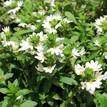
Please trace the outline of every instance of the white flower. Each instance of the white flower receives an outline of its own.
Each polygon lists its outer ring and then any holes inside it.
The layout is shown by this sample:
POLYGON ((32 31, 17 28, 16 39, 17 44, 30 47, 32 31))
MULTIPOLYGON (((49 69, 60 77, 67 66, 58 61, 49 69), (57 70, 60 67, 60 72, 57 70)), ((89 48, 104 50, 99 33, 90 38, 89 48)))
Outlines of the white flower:
POLYGON ((2 30, 4 31, 2 32, 8 33, 6 32, 10 32, 10 30, 9 26, 4 27, 2 30))
POLYGON ((64 56, 63 51, 64 50, 62 50, 64 46, 62 45, 61 45, 57 46, 58 47, 48 49, 47 52, 50 52, 52 54, 57 54, 55 55, 59 56, 63 57, 64 56))
POLYGON ((12 14, 12 16, 15 16, 16 15, 16 11, 17 12, 20 10, 23 3, 23 1, 18 1, 17 3, 17 7, 15 7, 15 8, 8 11, 8 14, 12 14))
POLYGON ((79 51, 75 48, 73 48, 72 51, 72 55, 75 57, 79 57, 80 56, 79 51))
POLYGON ((86 53, 84 47, 80 50, 79 55, 81 56, 85 54, 86 53))
POLYGON ((44 58, 44 53, 42 52, 36 52, 36 54, 35 58, 38 59, 42 64, 44 62, 45 56, 44 58))
POLYGON ((94 94, 97 87, 98 90, 101 86, 102 82, 99 80, 94 80, 96 81, 83 82, 81 82, 82 87, 80 88, 85 89, 86 89, 86 92, 87 90, 90 94, 94 94))
POLYGON ((4 2, 4 7, 10 6, 12 4, 13 0, 8 0, 4 2))
POLYGON ((45 58, 44 53, 44 46, 41 44, 39 44, 36 48, 37 50, 35 58, 37 59, 42 63, 43 63, 45 58))
POLYGON ((102 33, 103 31, 102 26, 102 22, 106 20, 106 16, 102 17, 101 17, 95 20, 95 26, 97 30, 97 33, 102 33))
POLYGON ((2 41, 2 45, 5 47, 8 46, 15 47, 15 42, 13 41, 2 41))
POLYGON ((16 52, 19 46, 16 42, 12 41, 2 41, 3 48, 4 47, 8 47, 7 46, 11 47, 14 52, 16 52))
POLYGON ((24 23, 20 23, 18 26, 25 28, 29 28, 34 31, 35 31, 36 28, 35 25, 28 24, 24 23))
POLYGON ((34 25, 30 25, 28 26, 31 30, 35 31, 36 27, 34 25))
POLYGON ((92 70, 94 71, 98 71, 102 70, 101 66, 102 65, 97 62, 99 61, 95 61, 95 63, 92 59, 91 61, 86 63, 86 68, 94 69, 92 70))
POLYGON ((55 6, 54 2, 55 4, 55 0, 50 0, 51 3, 50 3, 53 8, 55 6))
POLYGON ((52 65, 54 66, 43 67, 43 70, 47 73, 52 73, 55 68, 56 65, 52 65))
MULTIPOLYGON (((40 15, 45 15, 46 11, 44 10, 39 10, 38 13, 40 15)), ((37 13, 36 14, 37 16, 37 13)))
POLYGON ((42 43, 40 43, 36 48, 38 52, 43 52, 44 51, 44 47, 42 43))
POLYGON ((17 6, 17 7, 21 7, 23 5, 23 1, 18 1, 17 6))
POLYGON ((16 13, 17 12, 20 10, 20 7, 17 7, 8 11, 8 14, 13 14, 15 17, 16 13))
POLYGON ((45 33, 44 35, 42 31, 39 33, 37 33, 37 37, 38 35, 40 39, 40 42, 42 42, 46 40, 47 39, 47 35, 45 33))
POLYGON ((23 27, 23 28, 27 26, 27 24, 25 23, 21 23, 17 26, 23 27))
POLYGON ((80 51, 75 48, 72 49, 72 53, 73 57, 76 57, 74 58, 79 57, 85 54, 86 53, 84 47, 80 50, 80 51))
POLYGON ((61 26, 60 22, 59 24, 57 23, 55 23, 55 24, 52 28, 52 23, 50 22, 56 21, 60 21, 62 18, 60 14, 56 14, 54 15, 47 16, 42 25, 44 28, 46 32, 51 33, 57 33, 57 28, 61 26))
POLYGON ((21 40, 23 41, 20 43, 21 49, 20 47, 19 51, 29 50, 27 49, 33 50, 33 46, 31 44, 28 40, 29 39, 25 40, 21 40))
POLYGON ((52 28, 50 23, 46 21, 46 23, 45 21, 42 25, 44 28, 46 32, 51 33, 57 33, 57 30, 54 28, 52 28))
POLYGON ((52 73, 55 68, 56 65, 45 67, 40 63, 39 63, 36 68, 38 71, 43 72, 44 71, 46 73, 52 73))
POLYGON ((83 74, 85 70, 84 66, 81 66, 80 64, 76 64, 78 65, 75 65, 75 73, 78 75, 82 75, 83 74))

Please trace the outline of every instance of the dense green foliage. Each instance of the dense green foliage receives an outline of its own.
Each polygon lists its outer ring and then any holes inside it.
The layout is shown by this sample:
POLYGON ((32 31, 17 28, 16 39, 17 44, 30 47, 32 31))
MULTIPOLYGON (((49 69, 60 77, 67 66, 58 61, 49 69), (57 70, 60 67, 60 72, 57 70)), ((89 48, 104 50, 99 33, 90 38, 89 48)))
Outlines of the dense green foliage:
POLYGON ((8 0, 10 1, 1 0, 0 3, 0 101, 0 107, 106 107, 107 105, 107 54, 107 10, 107 0, 43 0, 8 0))

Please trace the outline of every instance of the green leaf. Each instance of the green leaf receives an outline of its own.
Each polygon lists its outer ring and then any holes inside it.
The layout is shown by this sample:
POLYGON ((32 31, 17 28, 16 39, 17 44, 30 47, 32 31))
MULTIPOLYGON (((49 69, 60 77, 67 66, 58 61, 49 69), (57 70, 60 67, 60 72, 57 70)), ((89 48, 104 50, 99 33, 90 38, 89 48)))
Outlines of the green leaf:
POLYGON ((29 13, 30 15, 32 12, 33 8, 32 3, 33 5, 32 0, 25 0, 24 5, 25 12, 29 13))
POLYGON ((68 47, 67 46, 64 50, 64 54, 66 55, 70 55, 71 53, 71 49, 68 47))
POLYGON ((77 85, 77 82, 72 78, 67 77, 63 76, 61 77, 60 78, 60 82, 62 82, 69 85, 77 85))
POLYGON ((65 12, 65 16, 67 16, 69 20, 71 20, 75 22, 76 24, 76 21, 75 16, 71 13, 67 11, 65 12))
POLYGON ((13 73, 9 73, 5 74, 4 78, 5 76, 5 79, 8 79, 12 77, 13 75, 13 73))
POLYGON ((52 85, 52 80, 48 80, 44 79, 43 84, 44 82, 43 86, 43 90, 45 93, 49 92, 50 89, 52 85))
POLYGON ((34 107, 38 104, 37 103, 33 101, 28 100, 26 101, 22 104, 21 103, 20 107, 34 107))
POLYGON ((54 94, 52 98, 56 100, 61 100, 61 98, 58 94, 54 94))
POLYGON ((20 30, 16 32, 12 35, 14 36, 18 36, 32 32, 32 30, 20 30))
POLYGON ((72 36, 70 40, 71 44, 75 43, 79 38, 79 36, 72 36))
POLYGON ((2 106, 0 107, 8 107, 8 98, 6 97, 2 103, 2 106))
POLYGON ((96 94, 96 100, 95 98, 96 107, 107 107, 107 94, 105 93, 101 94, 97 93, 99 94, 96 94))
POLYGON ((9 90, 6 88, 0 88, 0 92, 4 94, 7 94, 9 90))
POLYGON ((64 101, 61 105, 60 103, 60 107, 67 107, 67 103, 64 101))
POLYGON ((16 96, 18 96, 23 95, 23 96, 27 94, 31 93, 31 91, 27 89, 21 89, 23 90, 19 90, 16 94, 16 96))

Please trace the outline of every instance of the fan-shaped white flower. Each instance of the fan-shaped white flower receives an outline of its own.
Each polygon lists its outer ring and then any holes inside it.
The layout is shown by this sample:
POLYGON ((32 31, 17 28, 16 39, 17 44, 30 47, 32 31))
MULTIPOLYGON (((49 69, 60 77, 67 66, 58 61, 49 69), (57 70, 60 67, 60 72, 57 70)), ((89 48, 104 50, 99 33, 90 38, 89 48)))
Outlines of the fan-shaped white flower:
POLYGON ((64 46, 63 45, 59 45, 59 46, 52 48, 48 49, 47 52, 50 52, 52 54, 56 54, 58 56, 64 57, 62 56, 64 56, 63 52, 63 48, 64 46))
POLYGON ((60 14, 56 14, 54 15, 47 16, 42 25, 44 28, 46 32, 51 33, 57 33, 57 30, 56 29, 61 26, 59 22, 59 25, 57 22, 56 25, 55 24, 53 28, 51 22, 54 21, 60 21, 62 18, 60 14))
POLYGON ((23 5, 23 1, 18 1, 17 3, 17 7, 21 7, 23 5))
POLYGON ((28 26, 31 30, 35 31, 36 28, 35 25, 30 25, 28 26))
POLYGON ((47 73, 52 73, 55 68, 56 65, 52 65, 54 66, 43 67, 43 70, 47 73))
POLYGON ((75 65, 75 73, 78 75, 82 75, 83 74, 85 70, 84 66, 81 66, 80 64, 76 64, 78 65, 75 65))
POLYGON ((40 37, 40 42, 42 42, 46 40, 47 39, 47 35, 45 34, 43 34, 42 30, 41 32, 36 34, 36 35, 40 37))
POLYGON ((12 4, 13 0, 8 0, 4 2, 4 7, 10 6, 12 4))
POLYGON ((50 0, 50 3, 52 7, 55 6, 55 0, 50 0))
POLYGON ((106 16, 98 18, 95 20, 95 26, 97 30, 97 33, 102 33, 103 31, 102 26, 102 22, 106 20, 106 16))
POLYGON ((39 63, 36 68, 38 71, 43 72, 44 71, 46 73, 52 73, 55 68, 56 65, 44 67, 43 64, 39 63))
POLYGON ((8 46, 15 47, 15 42, 13 41, 2 41, 3 48, 4 47, 8 46))
POLYGON ((35 58, 38 59, 42 64, 44 62, 45 56, 44 58, 44 53, 42 52, 36 52, 36 54, 35 58))
POLYGON ((72 51, 72 55, 75 57, 79 57, 80 56, 79 51, 75 48, 73 48, 72 51))
POLYGON ((27 24, 25 23, 21 23, 17 26, 22 27, 23 27, 23 28, 27 26, 27 24))
POLYGON ((23 1, 18 1, 17 3, 17 7, 14 8, 8 11, 8 14, 12 14, 10 15, 14 16, 16 15, 16 11, 17 12, 20 10, 23 3, 23 1))
POLYGON ((37 50, 35 58, 37 59, 42 63, 43 63, 45 58, 44 53, 44 48, 43 44, 39 44, 36 48, 37 50))
POLYGON ((101 66, 102 65, 97 62, 99 61, 95 61, 95 63, 92 59, 91 61, 86 63, 86 68, 94 69, 92 70, 94 71, 98 71, 102 70, 101 66))
POLYGON ((75 57, 79 57, 85 54, 86 53, 84 47, 80 50, 80 51, 75 48, 72 49, 72 56, 75 57))
POLYGON ((99 89, 101 87, 102 83, 100 80, 94 80, 96 81, 83 82, 81 82, 81 86, 83 86, 80 88, 85 89, 86 89, 86 92, 87 90, 90 94, 94 94, 96 89, 99 89))
POLYGON ((28 39, 26 40, 22 40, 21 44, 20 42, 21 49, 20 47, 19 51, 23 51, 28 50, 28 49, 33 50, 33 46, 31 44, 28 39))
POLYGON ((2 32, 8 33, 6 32, 10 32, 10 30, 9 26, 4 27, 2 30, 4 31, 2 32))
POLYGON ((8 14, 10 14, 14 16, 16 15, 16 11, 17 13, 20 9, 20 7, 17 7, 8 11, 8 14))
POLYGON ((86 53, 84 47, 80 50, 80 53, 79 51, 80 56, 84 55, 86 53))

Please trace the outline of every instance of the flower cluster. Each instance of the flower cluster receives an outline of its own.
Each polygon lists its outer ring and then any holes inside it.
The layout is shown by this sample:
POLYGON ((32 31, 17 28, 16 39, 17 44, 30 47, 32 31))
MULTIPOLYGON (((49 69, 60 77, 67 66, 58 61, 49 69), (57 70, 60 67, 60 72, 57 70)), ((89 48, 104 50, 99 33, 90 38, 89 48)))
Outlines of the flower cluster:
POLYGON ((95 21, 95 26, 98 34, 103 32, 103 27, 102 29, 103 22, 107 20, 107 16, 106 15, 103 17, 97 18, 95 21))
MULTIPOLYGON (((87 93, 94 98, 98 90, 102 91, 106 90, 107 70, 107 17, 106 15, 97 19, 96 19, 94 23, 90 21, 90 16, 77 12, 71 12, 68 7, 72 4, 70 0, 61 1, 65 3, 63 3, 59 0, 9 0, 1 1, 0 5, 3 5, 3 10, 5 14, 2 15, 0 25, 3 24, 3 26, 0 30, 0 78, 2 77, 1 73, 3 68, 4 75, 6 73, 14 73, 14 77, 12 77, 12 74, 6 75, 7 78, 11 77, 13 78, 9 80, 13 82, 17 78, 19 82, 19 86, 25 87, 29 89, 31 88, 33 94, 27 99, 35 99, 38 104, 37 107, 42 106, 60 107, 65 106, 66 102, 71 106, 75 106, 77 102, 84 100, 85 97, 80 98, 80 95, 84 94, 87 98, 87 93), (5 15, 7 18, 2 19, 5 15), (56 100, 59 100, 58 105, 56 100), (38 96, 31 96, 36 94, 38 96)), ((23 90, 19 91, 16 93, 17 88, 14 93, 11 94, 15 97, 15 106, 21 106, 16 104, 17 101, 22 102, 24 94, 23 90)), ((73 9, 77 8, 82 6, 78 6, 71 8, 73 9)), ((28 90, 24 90, 26 93, 30 93, 28 90)), ((86 105, 82 103, 77 105, 86 105)), ((82 8, 86 8, 83 5, 82 8)), ((0 86, 4 87, 4 84, 0 86)), ((8 83, 6 81, 6 86, 8 83)), ((17 82, 14 84, 18 84, 17 82)), ((7 99, 11 97, 9 96, 7 99)))
POLYGON ((82 89, 86 89, 89 93, 94 94, 95 93, 95 89, 98 88, 100 88, 102 84, 102 80, 106 80, 107 79, 106 75, 107 77, 107 73, 106 71, 103 75, 102 73, 101 69, 102 71, 101 64, 97 63, 99 62, 97 61, 94 62, 92 59, 90 62, 86 62, 85 67, 82 65, 82 66, 79 64, 75 65, 75 73, 78 75, 83 75, 81 76, 86 77, 88 74, 88 79, 90 75, 91 79, 90 80, 86 80, 81 82, 81 87, 82 89))

